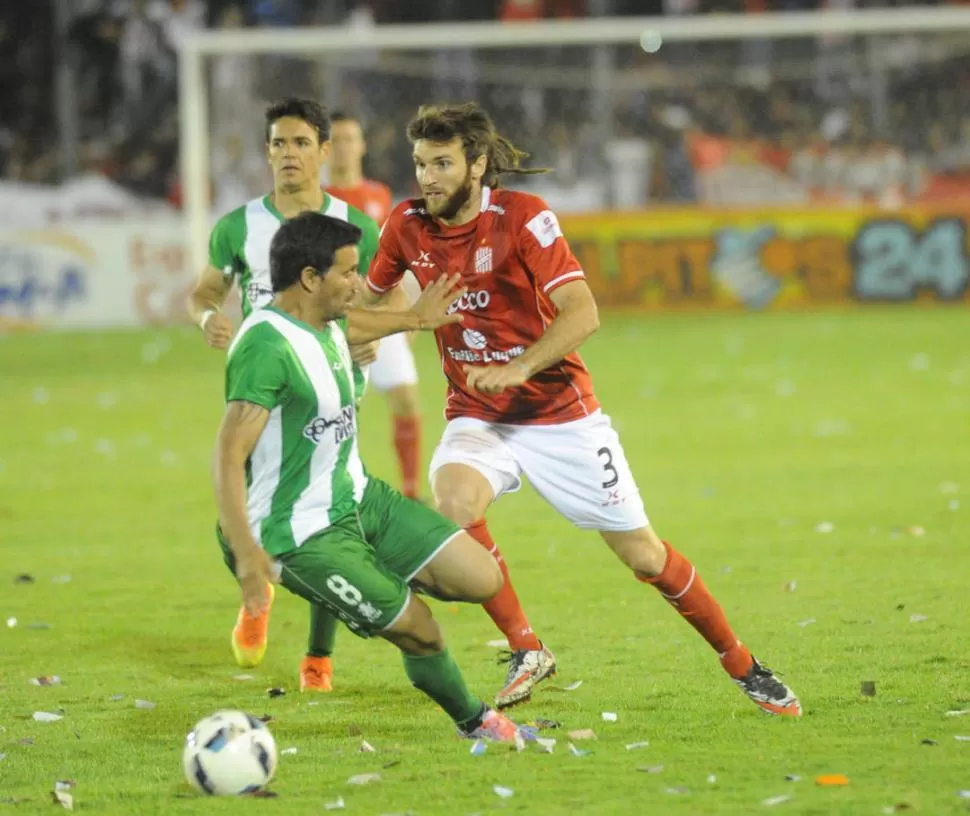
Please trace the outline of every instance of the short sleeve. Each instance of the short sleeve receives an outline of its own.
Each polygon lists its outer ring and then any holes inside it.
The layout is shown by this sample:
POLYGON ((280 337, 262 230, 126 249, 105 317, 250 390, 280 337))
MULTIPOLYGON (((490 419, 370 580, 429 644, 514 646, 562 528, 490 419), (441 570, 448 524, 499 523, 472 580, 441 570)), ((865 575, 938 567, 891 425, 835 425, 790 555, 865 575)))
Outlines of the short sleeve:
POLYGON ((526 265, 533 275, 540 290, 547 295, 563 284, 584 278, 582 267, 572 252, 564 236, 557 217, 541 199, 535 198, 525 212, 525 222, 519 237, 521 252, 526 265))
POLYGON ((401 280, 406 270, 406 266, 401 253, 398 233, 400 221, 392 215, 380 230, 378 250, 369 271, 367 278, 368 287, 377 294, 381 295, 394 288, 401 280))
POLYGON ((358 244, 360 260, 359 268, 361 275, 366 275, 371 267, 378 250, 379 238, 379 228, 372 218, 363 215, 358 224, 362 231, 362 237, 358 244))
POLYGON ((222 217, 216 224, 212 230, 209 241, 209 265, 222 270, 235 269, 236 260, 245 241, 245 218, 244 209, 238 209, 222 217))
POLYGON ((260 342, 256 332, 251 331, 231 353, 227 362, 226 375, 226 402, 243 401, 257 404, 271 411, 281 404, 286 383, 286 362, 279 346, 268 342, 260 342))

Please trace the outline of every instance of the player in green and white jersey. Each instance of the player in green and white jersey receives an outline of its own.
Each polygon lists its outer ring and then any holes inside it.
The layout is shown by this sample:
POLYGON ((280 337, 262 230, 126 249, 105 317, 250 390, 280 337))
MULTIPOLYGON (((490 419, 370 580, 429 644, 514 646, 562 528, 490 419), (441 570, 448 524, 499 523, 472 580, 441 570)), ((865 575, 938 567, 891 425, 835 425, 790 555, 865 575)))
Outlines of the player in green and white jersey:
MULTIPOLYGON (((319 212, 357 225, 362 235, 357 245, 362 273, 366 272, 377 249, 379 231, 375 222, 363 213, 322 190, 318 179, 330 153, 330 120, 324 108, 312 101, 286 98, 268 108, 265 115, 267 157, 273 176, 273 191, 225 215, 216 224, 210 236, 209 261, 189 299, 188 311, 193 321, 201 325, 206 342, 214 348, 227 348, 233 335, 232 322, 220 310, 235 280, 241 289, 243 317, 271 303, 273 294, 270 272, 270 246, 273 238, 286 221, 304 212, 319 212)), ((309 646, 300 668, 301 690, 330 691, 333 667, 331 659, 338 623, 322 605, 314 605, 311 609, 309 646)), ((240 608, 230 641, 238 665, 251 668, 263 660, 268 640, 269 607, 256 618, 240 608)), ((377 343, 364 344, 351 347, 358 398, 362 395, 365 378, 362 368, 375 360, 377 343)))
POLYGON ((287 221, 271 240, 270 271, 274 300, 245 318, 229 350, 226 373, 226 409, 217 440, 215 483, 219 512, 219 537, 227 562, 238 579, 247 611, 257 616, 269 602, 267 584, 277 581, 296 595, 326 607, 362 637, 381 636, 402 650, 407 678, 449 714, 463 736, 513 742, 526 736, 516 725, 471 694, 426 604, 411 593, 411 585, 442 599, 486 603, 502 587, 503 577, 493 558, 465 532, 432 509, 408 499, 366 471, 358 453, 355 381, 351 373, 350 342, 369 342, 400 331, 435 328, 462 319, 447 309, 460 293, 457 276, 432 283, 408 312, 350 309, 361 285, 358 273, 360 229, 349 223, 309 211, 287 221))

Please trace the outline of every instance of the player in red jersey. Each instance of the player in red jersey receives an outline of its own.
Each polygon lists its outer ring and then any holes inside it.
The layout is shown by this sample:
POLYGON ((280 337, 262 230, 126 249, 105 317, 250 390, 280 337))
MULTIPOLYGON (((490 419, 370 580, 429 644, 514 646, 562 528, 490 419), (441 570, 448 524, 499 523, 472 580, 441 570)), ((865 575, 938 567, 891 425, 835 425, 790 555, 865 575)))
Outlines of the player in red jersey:
POLYGON ((520 173, 523 154, 497 133, 488 115, 475 104, 421 108, 407 128, 423 198, 401 203, 383 228, 379 250, 366 279, 374 301, 392 291, 409 268, 423 287, 444 274, 460 273, 467 292, 452 307, 463 312, 465 322, 435 331, 448 388, 447 427, 430 465, 432 487, 438 508, 492 551, 505 573, 505 588, 485 607, 514 648, 506 687, 497 697, 501 707, 529 698, 535 684, 555 668, 555 659, 531 630, 484 522, 485 511, 497 498, 520 487, 523 472, 542 497, 577 527, 595 530, 641 582, 652 584, 719 654, 721 664, 747 696, 768 713, 798 717, 802 709, 796 696, 740 642, 692 564, 649 526, 639 492, 617 434, 595 397, 590 375, 576 349, 598 328, 597 306, 553 212, 538 196, 498 188, 503 173, 520 173))
MULTIPOLYGON (((418 498, 420 491, 421 418, 417 371, 408 335, 403 333, 382 339, 377 349, 377 356, 370 368, 370 385, 386 396, 393 419, 393 437, 401 474, 401 493, 412 498, 418 498)), ((331 117, 331 151, 329 165, 330 184, 326 189, 327 193, 350 204, 368 215, 382 225, 390 214, 392 203, 391 191, 386 185, 364 178, 362 165, 366 146, 360 121, 346 114, 334 113, 331 117)))

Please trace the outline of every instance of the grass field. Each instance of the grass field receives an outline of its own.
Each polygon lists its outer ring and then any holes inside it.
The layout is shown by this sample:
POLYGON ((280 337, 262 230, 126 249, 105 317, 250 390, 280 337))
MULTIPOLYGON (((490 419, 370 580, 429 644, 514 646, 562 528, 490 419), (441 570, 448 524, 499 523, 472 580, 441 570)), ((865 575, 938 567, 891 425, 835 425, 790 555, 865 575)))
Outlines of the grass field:
MULTIPOLYGON (((500 502, 489 517, 535 628, 560 657, 559 685, 584 680, 572 693, 546 691, 515 715, 560 720, 555 754, 492 749, 474 758, 443 714, 409 687, 393 648, 340 633, 335 694, 309 700, 295 689, 307 618, 305 603, 286 595, 276 602, 268 657, 251 681, 240 681, 227 644, 239 596, 213 541, 209 457, 221 407, 222 361, 193 330, 0 338, 0 761, 0 813, 50 812, 54 780, 74 778, 77 811, 102 814, 317 814, 341 796, 348 814, 593 813, 729 813, 878 814, 899 803, 928 815, 969 812, 970 756, 970 716, 944 716, 948 710, 970 709, 970 496, 970 322, 964 310, 880 309, 853 313, 642 318, 609 314, 584 354, 623 439, 654 525, 694 560, 746 643, 799 691, 807 714, 798 722, 762 716, 723 675, 707 646, 648 588, 635 582, 593 536, 572 529, 528 490, 500 502), (282 757, 272 799, 209 800, 194 796, 180 776, 181 739, 195 720, 224 706, 270 715, 278 746, 299 751, 282 757), (588 756, 571 755, 565 730, 595 728, 588 756), (846 774, 848 787, 820 787, 813 780, 826 772, 846 774), (376 771, 384 778, 364 788, 347 785, 350 775, 376 771), (61 722, 35 723, 32 712, 64 709, 61 722), (55 673, 63 684, 36 688, 29 679, 55 673), (875 697, 860 694, 862 681, 875 681, 875 697), (495 784, 515 790, 508 800, 495 795, 495 784), (267 698, 272 686, 287 688, 286 697, 267 698), (378 753, 358 752, 363 737, 378 753), (774 808, 763 800, 788 795, 774 808)), ((480 608, 433 605, 473 688, 492 695, 505 677, 488 642, 498 636, 480 608)), ((372 472, 395 476, 383 402, 372 394, 365 402, 362 446, 372 472)), ((441 428, 442 380, 430 342, 419 344, 429 454, 441 428)))

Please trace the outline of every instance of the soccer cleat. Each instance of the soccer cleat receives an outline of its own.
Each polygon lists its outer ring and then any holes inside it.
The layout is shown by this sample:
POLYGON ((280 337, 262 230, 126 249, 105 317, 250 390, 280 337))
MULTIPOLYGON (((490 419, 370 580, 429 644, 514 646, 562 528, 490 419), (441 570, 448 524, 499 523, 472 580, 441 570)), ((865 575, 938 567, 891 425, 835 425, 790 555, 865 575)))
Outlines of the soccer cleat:
POLYGON ((249 614, 244 607, 240 608, 236 624, 232 632, 231 643, 233 652, 238 665, 244 668, 252 668, 258 666, 263 659, 267 648, 269 617, 275 593, 275 589, 271 583, 268 587, 269 597, 269 604, 263 614, 255 617, 249 614))
POLYGON ((506 742, 513 743, 526 737, 514 722, 495 710, 489 708, 484 716, 480 725, 469 733, 459 729, 459 736, 468 739, 485 739, 498 742, 506 742))
POLYGON ((772 671, 755 660, 753 665, 744 678, 733 680, 749 698, 764 711, 773 715, 796 717, 801 716, 802 712, 801 704, 792 690, 775 676, 772 671))
POLYGON ((531 698, 535 686, 544 679, 555 674, 557 666, 555 655, 541 643, 542 648, 538 650, 530 650, 522 649, 512 652, 509 658, 509 667, 505 686, 496 697, 496 707, 501 710, 525 702, 531 698))
POLYGON ((327 657, 321 657, 305 656, 301 662, 300 671, 300 692, 310 691, 317 692, 332 692, 332 681, 333 669, 331 659, 327 657))

